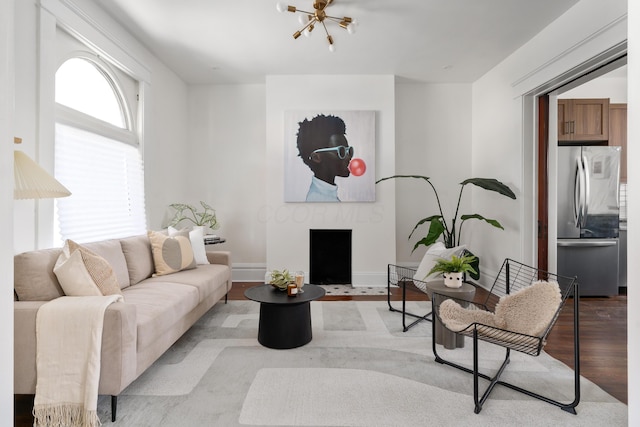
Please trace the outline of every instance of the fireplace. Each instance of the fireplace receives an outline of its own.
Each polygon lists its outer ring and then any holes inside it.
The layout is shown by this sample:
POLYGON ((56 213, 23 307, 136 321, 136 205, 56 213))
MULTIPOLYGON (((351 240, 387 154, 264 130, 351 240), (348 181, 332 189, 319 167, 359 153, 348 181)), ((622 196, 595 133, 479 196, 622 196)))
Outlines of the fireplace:
POLYGON ((352 271, 351 267, 352 253, 352 230, 340 229, 310 229, 310 283, 323 285, 330 284, 352 284, 352 271))

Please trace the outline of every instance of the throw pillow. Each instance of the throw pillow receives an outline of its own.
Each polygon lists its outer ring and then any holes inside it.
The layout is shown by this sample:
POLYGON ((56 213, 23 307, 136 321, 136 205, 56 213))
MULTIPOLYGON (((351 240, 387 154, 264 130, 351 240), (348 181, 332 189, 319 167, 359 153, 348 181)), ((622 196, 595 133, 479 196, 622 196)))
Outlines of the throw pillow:
POLYGON ((436 242, 428 248, 416 272, 413 277, 415 286, 424 292, 427 292, 425 282, 429 282, 441 278, 439 273, 428 274, 435 264, 438 259, 443 258, 450 259, 452 255, 460 256, 466 247, 465 245, 457 246, 453 248, 446 248, 442 242, 436 242))
POLYGON ((559 286, 556 282, 538 281, 533 284, 512 294, 501 297, 495 309, 496 324, 501 328, 528 335, 539 337, 548 326, 559 307, 562 299, 559 286))
POLYGON ((174 236, 169 236, 159 232, 151 231, 147 231, 151 245, 155 268, 155 272, 154 276, 159 276, 174 273, 182 270, 196 268, 196 263, 190 241, 187 236, 180 233, 174 236))
MULTIPOLYGON (((210 264, 207 257, 204 242, 204 228, 201 226, 195 226, 192 230, 188 232, 189 237, 196 262, 196 264, 202 265, 203 264, 210 264)), ((178 230, 173 227, 169 226, 168 231, 169 236, 174 236, 181 232, 181 230, 178 230)))
POLYGON ((121 290, 116 276, 112 268, 106 260, 88 249, 78 244, 71 240, 67 240, 53 270, 62 288, 67 296, 97 296, 117 294, 121 294, 121 290))

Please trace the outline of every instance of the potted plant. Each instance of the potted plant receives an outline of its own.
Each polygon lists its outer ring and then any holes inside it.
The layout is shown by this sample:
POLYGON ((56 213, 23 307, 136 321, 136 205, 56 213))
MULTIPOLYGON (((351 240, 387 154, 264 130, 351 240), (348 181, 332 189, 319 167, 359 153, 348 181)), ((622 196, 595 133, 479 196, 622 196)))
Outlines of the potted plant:
POLYGON ((182 221, 188 221, 192 223, 196 226, 208 227, 211 230, 215 230, 219 228, 219 224, 216 215, 215 210, 209 205, 202 201, 199 201, 203 209, 202 211, 198 211, 198 209, 192 205, 188 204, 178 203, 170 204, 169 206, 176 210, 174 216, 171 220, 168 225, 174 227, 182 221))
MULTIPOLYGON (((442 236, 443 242, 447 248, 453 248, 459 243, 462 227, 465 221, 473 219, 481 220, 497 228, 504 229, 497 220, 488 218, 478 214, 469 214, 459 215, 459 210, 464 188, 468 184, 472 184, 489 191, 493 191, 515 200, 516 196, 509 187, 496 179, 486 178, 473 178, 467 179, 460 183, 461 187, 455 212, 450 222, 446 221, 442 208, 437 190, 431 181, 429 177, 418 175, 395 175, 377 180, 376 184, 386 180, 398 178, 407 178, 424 180, 432 189, 435 195, 438 207, 439 214, 429 216, 420 220, 414 227, 409 236, 410 240, 415 231, 424 223, 429 223, 429 228, 426 236, 417 242, 414 246, 412 252, 421 245, 430 246, 437 241, 442 236)), ((479 279, 479 259, 476 257, 474 264, 475 273, 470 274, 472 278, 479 279)))
POLYGON ((295 278, 287 269, 281 270, 275 270, 268 271, 266 275, 266 279, 268 279, 268 283, 274 287, 282 291, 285 291, 290 283, 295 283, 295 278))
POLYGON ((429 271, 428 275, 439 272, 443 273, 445 286, 453 288, 457 288, 462 286, 463 278, 464 273, 477 274, 477 272, 472 264, 477 260, 477 257, 473 255, 463 255, 459 257, 455 255, 452 255, 451 259, 441 258, 437 260, 433 268, 429 271))

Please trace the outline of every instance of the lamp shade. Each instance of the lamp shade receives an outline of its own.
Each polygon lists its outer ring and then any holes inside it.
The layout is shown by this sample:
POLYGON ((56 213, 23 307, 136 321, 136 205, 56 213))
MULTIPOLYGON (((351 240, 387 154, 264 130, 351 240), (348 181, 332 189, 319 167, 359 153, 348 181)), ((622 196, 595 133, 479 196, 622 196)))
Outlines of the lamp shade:
POLYGON ((67 197, 72 193, 34 161, 21 151, 15 149, 14 154, 14 199, 32 199, 67 197))

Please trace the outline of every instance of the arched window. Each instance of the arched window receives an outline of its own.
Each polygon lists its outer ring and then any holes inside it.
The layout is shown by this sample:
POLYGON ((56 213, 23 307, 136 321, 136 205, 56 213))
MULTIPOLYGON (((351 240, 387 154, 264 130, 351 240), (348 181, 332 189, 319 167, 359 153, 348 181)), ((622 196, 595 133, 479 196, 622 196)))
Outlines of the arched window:
POLYGON ((98 66, 83 58, 71 58, 64 62, 56 72, 55 81, 55 99, 57 103, 101 120, 123 129, 127 129, 125 118, 126 111, 122 110, 123 103, 112 80, 98 66))
POLYGON ((81 243, 146 233, 146 220, 144 198, 143 166, 139 144, 130 107, 125 100, 134 98, 129 94, 128 98, 117 80, 130 79, 124 86, 129 88, 136 87, 132 79, 122 72, 117 73, 99 58, 86 52, 63 62, 56 72, 56 91, 55 175, 73 194, 69 197, 56 200, 55 243, 60 244, 67 238, 81 243))

